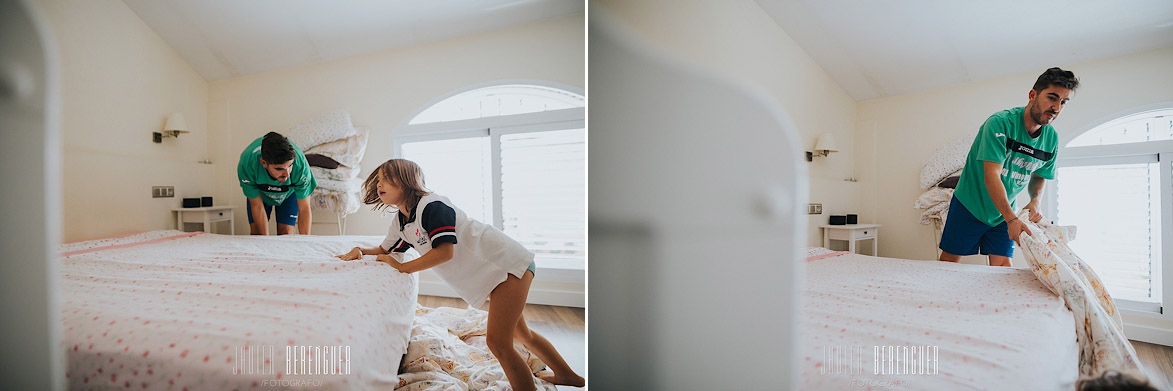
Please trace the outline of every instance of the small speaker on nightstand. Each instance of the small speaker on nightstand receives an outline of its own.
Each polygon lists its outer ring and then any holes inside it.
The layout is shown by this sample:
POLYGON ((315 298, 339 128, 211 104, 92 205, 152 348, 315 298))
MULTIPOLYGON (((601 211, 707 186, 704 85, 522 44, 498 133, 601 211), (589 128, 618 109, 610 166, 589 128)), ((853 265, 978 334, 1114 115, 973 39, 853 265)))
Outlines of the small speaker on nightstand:
POLYGON ((829 216, 829 224, 832 225, 846 225, 847 223, 847 217, 843 215, 833 215, 829 216))

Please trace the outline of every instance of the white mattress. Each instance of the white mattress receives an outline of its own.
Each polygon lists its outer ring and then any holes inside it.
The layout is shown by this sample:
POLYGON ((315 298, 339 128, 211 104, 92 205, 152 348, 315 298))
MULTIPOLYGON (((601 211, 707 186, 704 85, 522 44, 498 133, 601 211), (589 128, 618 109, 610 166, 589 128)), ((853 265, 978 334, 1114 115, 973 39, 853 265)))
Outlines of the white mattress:
MULTIPOLYGON (((807 261, 800 340, 804 342, 797 355, 804 372, 804 390, 880 389, 925 390, 1072 390, 1078 374, 1078 353, 1073 316, 1058 297, 1041 285, 1030 270, 928 261, 917 261, 846 254, 807 261), (936 366, 936 373, 876 374, 876 346, 936 346, 937 355, 918 362, 936 366), (840 353, 838 361, 823 357, 828 353, 840 353)), ((913 360, 886 360, 897 364, 913 360)))
MULTIPOLYGON (((327 390, 391 389, 398 383, 396 373, 407 346, 418 290, 415 276, 401 273, 369 256, 359 261, 345 262, 331 257, 357 245, 373 246, 383 239, 375 236, 232 236, 172 231, 155 231, 126 237, 62 245, 62 287, 68 384, 70 389, 129 389, 222 390, 282 387, 327 390), (286 346, 349 347, 349 373, 332 373, 328 370, 286 372, 286 346), (240 355, 243 347, 270 347, 271 356, 240 355), (267 358, 270 364, 241 367, 241 363, 263 364, 267 358)), ((327 361, 323 352, 318 363, 328 362, 345 372, 341 360, 327 361)))

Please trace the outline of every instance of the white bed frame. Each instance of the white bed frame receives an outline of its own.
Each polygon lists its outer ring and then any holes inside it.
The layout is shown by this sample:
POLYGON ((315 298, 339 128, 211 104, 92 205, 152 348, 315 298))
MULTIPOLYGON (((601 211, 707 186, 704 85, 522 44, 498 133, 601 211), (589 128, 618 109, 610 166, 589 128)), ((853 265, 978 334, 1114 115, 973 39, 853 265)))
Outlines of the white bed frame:
POLYGON ((798 389, 798 362, 787 347, 797 344, 798 288, 802 279, 801 244, 805 242, 805 209, 808 177, 795 127, 779 106, 763 94, 710 76, 657 53, 655 48, 627 39, 637 35, 626 32, 603 12, 592 12, 589 31, 591 51, 589 211, 590 265, 588 306, 592 309, 589 328, 590 355, 592 389, 798 389), (753 322, 730 322, 750 315, 753 322))

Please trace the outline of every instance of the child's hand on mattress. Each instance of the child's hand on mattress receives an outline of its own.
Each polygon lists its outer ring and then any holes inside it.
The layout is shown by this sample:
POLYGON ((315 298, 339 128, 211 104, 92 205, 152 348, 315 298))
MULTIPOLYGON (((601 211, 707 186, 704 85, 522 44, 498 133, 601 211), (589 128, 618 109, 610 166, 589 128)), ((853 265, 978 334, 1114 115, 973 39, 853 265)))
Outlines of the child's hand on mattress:
POLYGON ((334 256, 341 259, 341 260, 348 261, 360 259, 362 256, 361 248, 356 247, 349 252, 345 254, 339 255, 334 256))
POLYGON ((398 271, 403 272, 401 268, 403 264, 398 261, 390 255, 386 254, 381 254, 376 257, 377 261, 386 263, 390 265, 398 271))

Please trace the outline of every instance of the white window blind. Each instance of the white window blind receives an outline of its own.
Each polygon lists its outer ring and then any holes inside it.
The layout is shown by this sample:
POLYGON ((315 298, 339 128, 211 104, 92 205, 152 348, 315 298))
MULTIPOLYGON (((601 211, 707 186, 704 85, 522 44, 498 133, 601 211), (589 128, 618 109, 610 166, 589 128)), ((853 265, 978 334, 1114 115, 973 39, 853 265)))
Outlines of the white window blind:
POLYGON ((1137 143, 1152 141, 1169 140, 1173 139, 1173 109, 1166 109, 1140 113, 1120 118, 1101 125, 1081 135, 1068 143, 1066 147, 1092 146, 1137 143))
POLYGON ((571 276, 585 270, 586 176, 585 98, 582 94, 548 86, 510 84, 473 89, 444 99, 420 112, 392 141, 397 156, 416 161, 423 168, 429 188, 448 197, 470 217, 495 226, 535 253, 539 268, 562 269, 565 273, 541 274, 545 276, 571 276))
POLYGON ((427 185, 431 190, 448 197, 471 218, 490 224, 499 222, 498 228, 536 253, 535 260, 542 268, 582 269, 585 264, 586 130, 579 128, 510 133, 499 135, 490 129, 480 136, 406 142, 401 145, 401 156, 422 166, 427 185), (499 138, 499 162, 492 161, 493 137, 499 138), (500 221, 494 208, 494 189, 500 188, 500 221), (500 164, 500 181, 494 180, 493 164, 500 164))
POLYGON ((585 129, 560 130, 509 134, 500 136, 501 154, 502 214, 504 232, 536 253, 536 262, 545 267, 581 267, 585 262, 585 182, 585 129))
POLYGON ((436 193, 446 196, 458 207, 465 211, 470 218, 491 224, 493 215, 490 147, 489 136, 484 136, 425 141, 406 143, 402 145, 402 156, 417 163, 423 170, 427 187, 436 193))
POLYGON ((1161 262, 1161 205, 1160 168, 1154 155, 1147 162, 1080 166, 1076 164, 1058 169, 1057 211, 1059 224, 1076 225, 1078 229, 1075 240, 1071 242, 1072 249, 1093 268, 1103 281, 1108 291, 1114 298, 1144 302, 1160 302, 1160 297, 1154 293, 1154 264, 1161 262))

